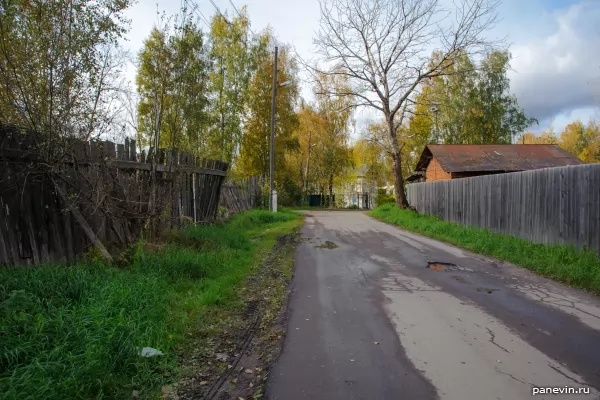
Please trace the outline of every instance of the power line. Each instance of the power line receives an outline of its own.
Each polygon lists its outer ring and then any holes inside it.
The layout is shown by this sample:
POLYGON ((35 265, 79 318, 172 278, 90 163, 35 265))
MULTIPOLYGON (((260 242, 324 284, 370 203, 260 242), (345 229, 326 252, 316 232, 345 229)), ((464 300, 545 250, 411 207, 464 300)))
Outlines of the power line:
POLYGON ((220 10, 213 0, 210 0, 211 4, 214 6, 217 11, 218 14, 230 25, 231 25, 231 23, 227 18, 220 10))
MULTIPOLYGON (((232 1, 233 0, 229 0, 229 2, 232 6, 235 12, 237 13, 240 18, 243 18, 242 15, 235 5, 232 1)), ((248 22, 248 28, 253 35, 256 36, 257 36, 255 32, 250 28, 250 22, 248 22)))
POLYGON ((241 14, 237 8, 232 1, 233 0, 229 0, 229 1, 233 8, 240 17, 241 17, 241 14))
POLYGON ((190 8, 190 9, 207 27, 210 31, 211 25, 209 21, 199 9, 199 8, 198 4, 197 4, 191 0, 184 0, 184 1, 190 8))

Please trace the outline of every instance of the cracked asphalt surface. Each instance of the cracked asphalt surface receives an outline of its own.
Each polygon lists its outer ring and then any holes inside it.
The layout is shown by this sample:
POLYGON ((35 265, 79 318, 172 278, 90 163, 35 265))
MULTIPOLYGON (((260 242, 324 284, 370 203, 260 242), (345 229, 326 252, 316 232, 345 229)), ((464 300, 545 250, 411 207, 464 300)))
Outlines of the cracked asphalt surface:
POLYGON ((281 355, 270 373, 266 395, 272 400, 317 399, 448 399, 453 400, 530 399, 534 388, 558 387, 589 388, 590 394, 537 394, 536 399, 598 399, 600 386, 600 299, 596 297, 537 276, 521 268, 477 255, 447 244, 404 231, 371 218, 362 212, 308 212, 303 230, 304 242, 297 247, 296 266, 289 303, 288 330, 281 355), (441 267, 429 267, 429 262, 439 262, 441 267))

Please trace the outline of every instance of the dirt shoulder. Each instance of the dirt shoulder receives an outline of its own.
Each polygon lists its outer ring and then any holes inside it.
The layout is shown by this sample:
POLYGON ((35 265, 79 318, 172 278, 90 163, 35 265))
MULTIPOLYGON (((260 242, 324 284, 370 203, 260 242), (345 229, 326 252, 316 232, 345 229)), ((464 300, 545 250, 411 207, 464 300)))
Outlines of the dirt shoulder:
POLYGON ((289 287, 294 271, 295 249, 299 239, 299 227, 292 234, 280 237, 261 265, 249 276, 240 293, 240 303, 238 307, 207 316, 207 321, 213 321, 206 326, 198 339, 196 348, 190 350, 190 354, 181 359, 189 377, 171 387, 163 388, 163 398, 180 399, 257 399, 262 397, 264 384, 268 376, 271 365, 278 357, 282 346, 286 328, 286 320, 285 313, 289 287))

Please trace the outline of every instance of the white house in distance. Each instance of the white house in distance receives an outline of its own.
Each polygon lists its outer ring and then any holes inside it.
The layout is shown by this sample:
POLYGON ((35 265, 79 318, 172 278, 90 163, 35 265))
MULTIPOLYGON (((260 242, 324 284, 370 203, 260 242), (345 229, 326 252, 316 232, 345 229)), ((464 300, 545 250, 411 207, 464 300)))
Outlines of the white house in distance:
POLYGON ((371 209, 375 207, 375 200, 377 193, 377 184, 368 178, 367 174, 369 170, 368 166, 364 165, 352 170, 344 184, 334 190, 336 197, 336 202, 338 206, 348 208, 371 209))

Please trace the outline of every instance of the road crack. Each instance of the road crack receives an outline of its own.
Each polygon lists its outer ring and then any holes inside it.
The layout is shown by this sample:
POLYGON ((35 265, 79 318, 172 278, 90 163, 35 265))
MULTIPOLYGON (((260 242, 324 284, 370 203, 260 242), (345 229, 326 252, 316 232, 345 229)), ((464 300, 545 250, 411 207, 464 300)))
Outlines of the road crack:
POLYGON ((559 369, 559 368, 551 363, 548 363, 548 366, 555 371, 566 378, 573 382, 578 384, 582 386, 590 386, 585 383, 580 381, 568 375, 564 372, 559 369))
POLYGON ((570 308, 576 310, 593 318, 600 319, 600 316, 597 315, 584 310, 578 307, 577 306, 576 302, 567 298, 551 294, 533 285, 529 284, 521 285, 514 286, 518 289, 521 289, 526 291, 533 297, 537 298, 540 302, 553 305, 560 308, 561 307, 570 308))
POLYGON ((497 343, 495 341, 495 335, 493 331, 486 327, 487 330, 491 337, 489 341, 490 342, 502 350, 507 353, 511 353, 507 349, 501 346, 497 343))
POLYGON ((497 372, 506 375, 512 379, 519 382, 524 384, 529 385, 532 387, 538 387, 537 385, 527 382, 515 377, 515 376, 511 374, 496 368, 497 372))

